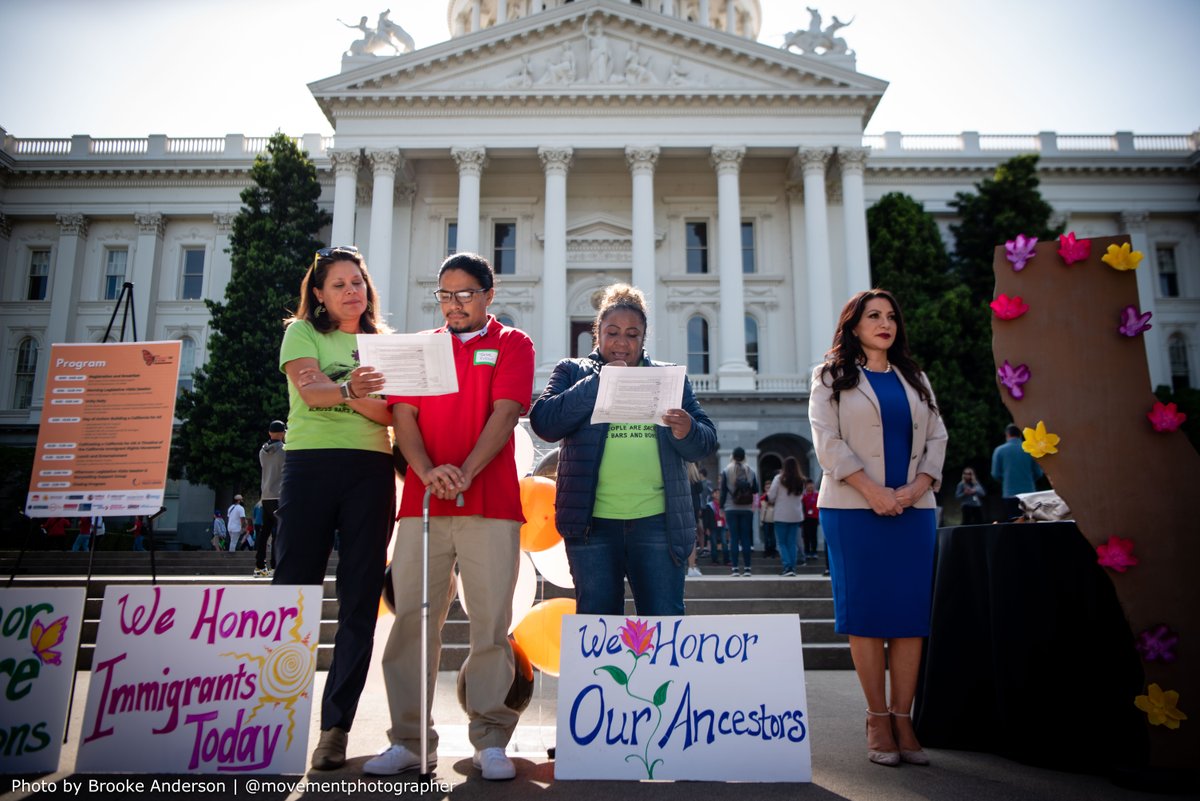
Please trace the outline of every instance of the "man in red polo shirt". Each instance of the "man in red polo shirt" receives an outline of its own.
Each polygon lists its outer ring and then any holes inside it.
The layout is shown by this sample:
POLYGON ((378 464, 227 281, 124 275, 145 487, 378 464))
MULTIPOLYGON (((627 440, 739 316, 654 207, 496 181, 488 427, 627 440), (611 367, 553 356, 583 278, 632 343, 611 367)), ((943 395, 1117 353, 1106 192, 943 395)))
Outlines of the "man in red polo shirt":
MULTIPOLYGON (((429 617, 437 623, 430 632, 429 659, 434 671, 440 660, 441 634, 451 594, 455 561, 459 565, 464 592, 470 599, 470 654, 464 667, 469 738, 476 750, 474 763, 488 780, 513 779, 516 771, 505 750, 520 716, 504 704, 514 677, 514 660, 508 637, 519 556, 519 530, 523 521, 512 431, 533 397, 534 347, 526 333, 503 325, 486 311, 494 298, 494 272, 485 258, 462 252, 445 260, 439 271, 437 297, 447 325, 439 330, 453 334, 458 393, 430 397, 388 397, 397 444, 408 463, 392 562, 396 615, 382 661, 391 717, 390 746, 363 766, 367 774, 392 775, 419 767, 421 666, 419 644, 421 616, 422 500, 426 488, 430 489, 429 617), (464 505, 455 503, 461 492, 464 505)), ((429 728, 430 764, 436 764, 437 732, 429 728)))

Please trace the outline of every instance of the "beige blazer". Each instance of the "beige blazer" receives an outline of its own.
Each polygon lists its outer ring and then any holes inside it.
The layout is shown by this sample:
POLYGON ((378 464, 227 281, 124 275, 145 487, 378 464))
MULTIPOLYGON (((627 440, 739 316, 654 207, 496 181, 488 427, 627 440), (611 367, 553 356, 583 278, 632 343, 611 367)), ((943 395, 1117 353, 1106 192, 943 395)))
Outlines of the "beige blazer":
MULTIPOLYGON (((819 364, 812 372, 809 405, 809 415, 817 458, 823 473, 818 499, 819 508, 871 508, 864 496, 845 482, 845 478, 861 470, 871 479, 881 485, 885 485, 882 421, 878 399, 864 375, 854 389, 841 392, 839 402, 833 402, 832 377, 827 375, 823 381, 819 364)), ((932 488, 915 503, 915 508, 936 508, 934 490, 939 489, 947 441, 947 431, 941 415, 934 413, 902 375, 897 373, 909 402, 913 433, 907 480, 911 482, 918 473, 926 473, 934 479, 932 488)), ((929 387, 928 379, 922 373, 921 380, 929 387)))

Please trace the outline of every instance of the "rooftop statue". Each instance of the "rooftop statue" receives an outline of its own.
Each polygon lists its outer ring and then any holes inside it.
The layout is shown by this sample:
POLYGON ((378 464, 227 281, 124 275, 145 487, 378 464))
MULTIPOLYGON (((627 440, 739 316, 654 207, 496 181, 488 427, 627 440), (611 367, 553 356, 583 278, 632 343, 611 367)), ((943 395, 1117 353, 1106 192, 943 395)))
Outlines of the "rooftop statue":
POLYGON ((836 15, 832 17, 833 22, 822 30, 822 16, 817 8, 807 7, 810 17, 810 24, 806 30, 798 29, 785 35, 782 49, 788 50, 794 47, 805 54, 820 55, 853 55, 843 38, 834 35, 841 29, 851 24, 854 18, 847 22, 841 22, 836 15), (817 53, 818 48, 822 51, 817 53))
POLYGON ((368 17, 363 15, 357 25, 351 25, 339 19, 339 22, 349 28, 362 31, 363 38, 352 43, 345 55, 349 56, 376 55, 383 55, 389 47, 395 55, 415 51, 415 44, 411 36, 398 24, 390 20, 390 8, 379 14, 376 28, 371 28, 367 23, 368 17))

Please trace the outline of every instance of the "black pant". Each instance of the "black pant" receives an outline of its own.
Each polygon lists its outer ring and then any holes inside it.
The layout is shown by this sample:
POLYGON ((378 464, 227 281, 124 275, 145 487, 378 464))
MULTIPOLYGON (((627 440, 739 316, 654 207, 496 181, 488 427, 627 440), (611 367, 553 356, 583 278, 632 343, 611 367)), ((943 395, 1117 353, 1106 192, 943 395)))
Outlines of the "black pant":
POLYGON ((962 525, 977 525, 983 523, 983 513, 982 506, 966 505, 961 506, 962 514, 962 525))
POLYGON ((273 583, 287 585, 322 585, 336 529, 340 538, 337 574, 338 622, 333 659, 328 672, 321 709, 321 729, 351 729, 369 667, 386 563, 386 548, 395 520, 395 481, 391 454, 349 449, 289 450, 285 459, 277 519, 277 565, 273 583))
POLYGON ((817 543, 818 539, 817 535, 819 520, 810 518, 802 521, 802 529, 803 549, 805 554, 809 557, 815 557, 817 554, 817 543))
MULTIPOLYGON (((278 499, 262 499, 262 524, 256 532, 256 568, 262 571, 266 566, 266 558, 268 542, 276 528, 276 515, 279 505, 278 499)), ((276 562, 274 548, 272 545, 270 559, 270 567, 274 570, 276 562)))

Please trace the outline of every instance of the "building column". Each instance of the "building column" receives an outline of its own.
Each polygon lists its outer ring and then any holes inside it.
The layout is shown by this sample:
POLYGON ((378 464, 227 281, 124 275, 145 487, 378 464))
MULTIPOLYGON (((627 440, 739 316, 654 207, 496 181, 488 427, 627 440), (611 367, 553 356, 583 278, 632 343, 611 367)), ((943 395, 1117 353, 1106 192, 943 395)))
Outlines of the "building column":
MULTIPOLYGON (((1147 231, 1149 213, 1144 211, 1125 211, 1119 215, 1121 231, 1130 237, 1132 250, 1140 251, 1145 256, 1135 272, 1141 313, 1151 312, 1157 315, 1156 300, 1156 291, 1147 231)), ((1170 364, 1160 326, 1155 325, 1142 334, 1150 377, 1151 390, 1160 385, 1171 385, 1170 364)))
POLYGON ((496 24, 499 25, 505 23, 508 17, 508 11, 507 0, 497 0, 496 24))
POLYGON ((532 8, 532 13, 541 13, 544 9, 544 0, 531 0, 532 8))
POLYGON ((162 244, 165 226, 165 217, 160 213, 134 213, 139 232, 132 274, 134 307, 137 315, 139 335, 140 340, 150 340, 156 338, 154 330, 162 269, 162 244))
POLYGON ((355 244, 356 190, 361 157, 359 150, 329 150, 328 154, 335 171, 334 209, 331 233, 331 246, 355 244))
POLYGON ((674 17, 676 14, 675 0, 662 0, 661 14, 662 13, 667 16, 674 17))
POLYGON ((726 32, 732 34, 736 34, 737 13, 735 0, 726 0, 726 32))
POLYGON ((538 152, 545 174, 544 246, 542 280, 542 332, 538 350, 541 363, 537 372, 538 385, 543 385, 557 361, 569 355, 569 320, 566 314, 567 303, 566 180, 573 158, 573 148, 539 147, 538 152))
POLYGON ((697 23, 707 27, 711 26, 711 20, 709 0, 699 0, 699 16, 697 23))
POLYGON ((215 298, 223 297, 226 287, 230 281, 232 271, 231 256, 229 252, 232 223, 236 214, 229 212, 214 212, 213 217, 216 228, 216 234, 214 251, 212 255, 208 286, 208 295, 215 298))
POLYGON ((793 355, 793 370, 802 376, 807 375, 812 366, 809 362, 813 348, 807 323, 810 301, 806 296, 809 291, 803 255, 804 244, 803 192, 801 187, 793 183, 787 186, 788 213, 790 238, 793 334, 791 340, 794 344, 793 355))
POLYGON ((411 273, 410 257, 411 251, 410 233, 412 229, 413 203, 417 187, 412 183, 403 183, 395 189, 395 201, 394 230, 399 241, 393 243, 393 253, 400 256, 394 261, 392 271, 391 297, 383 297, 384 306, 389 312, 385 320, 397 332, 407 332, 407 315, 409 284, 411 273))
MULTIPOLYGON (((12 228, 12 218, 7 216, 2 212, 0 212, 0 276, 8 276, 9 274, 7 267, 9 246, 11 238, 12 228)), ((0 279, 0 287, 2 287, 2 279, 0 279)), ((21 297, 24 295, 18 295, 15 297, 21 297)))
POLYGON ((388 301, 391 291, 392 234, 394 207, 395 176, 403 161, 399 152, 394 149, 371 150, 367 152, 373 175, 373 190, 371 208, 371 224, 367 257, 367 263, 375 286, 380 317, 385 319, 390 309, 388 301))
POLYGON ((31 407, 41 407, 44 402, 46 368, 50 357, 50 345, 57 343, 66 343, 74 341, 72 328, 77 316, 79 282, 82 272, 89 221, 82 213, 69 213, 56 215, 59 228, 59 238, 49 279, 50 312, 45 332, 45 338, 40 346, 31 407))
MULTIPOLYGON (((627 147, 625 153, 627 162, 632 174, 632 282, 646 294, 648 309, 654 310, 657 285, 655 265, 654 186, 654 172, 660 151, 659 147, 627 147)), ((646 337, 645 348, 649 354, 657 354, 657 327, 652 327, 646 337)))
POLYGON ((453 147, 450 152, 458 167, 459 175, 459 198, 457 228, 457 251, 464 252, 478 253, 480 245, 480 198, 481 174, 487 163, 486 150, 482 147, 453 147))
POLYGON ((814 365, 822 361, 833 336, 834 312, 830 251, 828 245, 828 218, 825 187, 826 162, 830 155, 830 150, 802 148, 798 154, 803 173, 805 233, 805 249, 809 296, 807 307, 809 315, 810 347, 809 362, 814 365))
POLYGON ((713 147, 710 160, 717 173, 718 195, 718 244, 720 355, 718 373, 718 386, 720 391, 754 390, 755 386, 754 375, 745 358, 744 285, 741 246, 741 220, 739 178, 740 166, 745 154, 745 147, 713 147))
POLYGON ((839 148, 838 155, 842 175, 843 218, 848 296, 872 288, 864 188, 864 166, 870 149, 858 148, 839 148))

